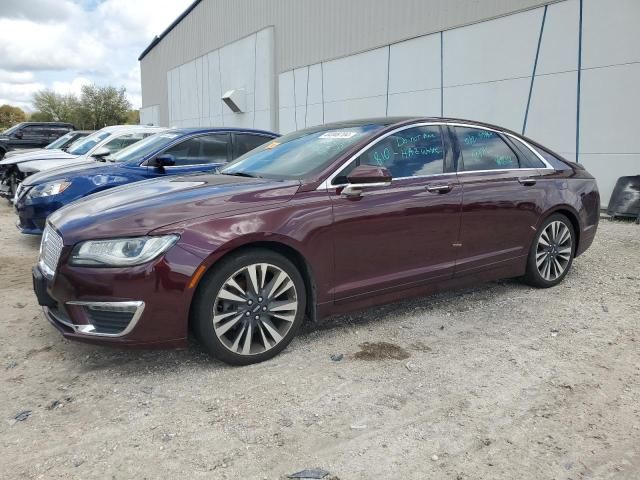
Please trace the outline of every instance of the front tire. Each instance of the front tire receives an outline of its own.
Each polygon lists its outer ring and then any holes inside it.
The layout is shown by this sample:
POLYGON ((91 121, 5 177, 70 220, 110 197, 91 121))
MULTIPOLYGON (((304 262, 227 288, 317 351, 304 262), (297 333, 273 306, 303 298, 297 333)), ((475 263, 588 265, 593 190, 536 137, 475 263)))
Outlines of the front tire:
POLYGON ((18 174, 14 171, 9 173, 9 178, 8 178, 10 193, 11 197, 9 198, 13 199, 16 193, 18 186, 20 182, 18 178, 18 174))
POLYGON ((543 222, 538 231, 531 246, 527 262, 527 269, 523 280, 528 284, 540 288, 548 288, 557 285, 564 279, 571 267, 575 253, 576 237, 574 227, 567 217, 561 214, 553 214, 543 222))
POLYGON ((266 249, 250 249, 223 259, 202 281, 194 300, 191 320, 197 337, 210 354, 222 361, 232 365, 244 365, 261 362, 277 355, 289 344, 303 321, 306 305, 306 293, 304 281, 296 266, 285 256, 266 249))

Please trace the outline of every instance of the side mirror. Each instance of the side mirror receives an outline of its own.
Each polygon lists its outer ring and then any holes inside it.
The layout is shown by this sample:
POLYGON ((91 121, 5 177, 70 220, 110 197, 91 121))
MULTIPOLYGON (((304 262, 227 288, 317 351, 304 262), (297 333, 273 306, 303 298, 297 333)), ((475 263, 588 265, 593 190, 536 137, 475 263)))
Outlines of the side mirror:
POLYGON ((348 197, 360 197, 365 188, 382 187, 391 185, 392 177, 390 173, 386 168, 368 165, 360 165, 355 168, 347 177, 349 184, 343 188, 341 195, 348 197))
POLYGON ((13 134, 14 138, 18 139, 22 139, 23 137, 23 133, 20 131, 18 131, 13 134))
POLYGON ((111 152, 108 148, 104 147, 100 147, 90 155, 97 160, 102 160, 105 158, 104 157, 108 156, 112 153, 111 152))
POLYGON ((170 154, 160 154, 147 162, 147 166, 162 169, 166 167, 174 166, 176 162, 174 156, 170 154))

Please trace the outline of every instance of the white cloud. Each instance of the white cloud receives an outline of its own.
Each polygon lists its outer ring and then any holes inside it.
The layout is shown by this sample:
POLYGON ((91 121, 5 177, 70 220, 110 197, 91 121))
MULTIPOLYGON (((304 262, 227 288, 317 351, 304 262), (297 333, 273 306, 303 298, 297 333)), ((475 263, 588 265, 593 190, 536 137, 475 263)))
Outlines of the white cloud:
POLYGON ((23 109, 31 110, 31 101, 34 93, 46 87, 44 84, 38 82, 24 83, 15 83, 1 82, 0 80, 0 105, 7 104, 17 106, 23 109))
POLYGON ((73 94, 77 96, 81 93, 82 86, 92 83, 89 79, 82 77, 77 77, 70 81, 54 81, 51 87, 56 93, 63 94, 73 94))
POLYGON ((107 0, 100 4, 96 12, 99 18, 105 19, 101 26, 103 35, 111 43, 138 41, 149 43, 153 38, 164 30, 190 4, 192 0, 172 0, 170 8, 166 8, 168 2, 159 2, 155 0, 137 0, 133 2, 129 0, 107 0))
POLYGON ((45 21, 50 22, 63 20, 80 10, 79 6, 67 0, 59 0, 55 1, 45 0, 2 0, 0 7, 0 17, 9 18, 27 19, 39 21, 45 21))
POLYGON ((40 88, 51 88, 61 93, 78 92, 82 84, 93 82, 102 85, 124 86, 131 102, 139 108, 141 100, 139 68, 137 57, 153 38, 160 33, 190 4, 191 0, 158 1, 154 0, 105 0, 97 4, 83 0, 0 0, 0 98, 15 104, 29 102, 24 99, 40 88))
POLYGON ((0 58, 2 58, 2 67, 7 70, 15 70, 22 71, 83 69, 87 70, 100 68, 106 53, 104 44, 89 32, 75 31, 66 23, 55 23, 37 24, 30 20, 0 19, 0 58))
POLYGON ((19 84, 30 83, 34 81, 34 76, 32 72, 15 72, 0 70, 0 82, 6 82, 10 83, 19 84))

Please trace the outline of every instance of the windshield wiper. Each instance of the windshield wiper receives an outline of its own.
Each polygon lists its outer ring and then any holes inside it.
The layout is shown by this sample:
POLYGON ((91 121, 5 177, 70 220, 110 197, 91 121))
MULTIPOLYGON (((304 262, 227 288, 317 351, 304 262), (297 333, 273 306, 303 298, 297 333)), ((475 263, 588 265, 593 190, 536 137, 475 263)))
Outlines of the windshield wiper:
POLYGON ((257 175, 245 172, 220 172, 220 174, 225 175, 238 176, 242 177, 255 178, 262 178, 257 175))

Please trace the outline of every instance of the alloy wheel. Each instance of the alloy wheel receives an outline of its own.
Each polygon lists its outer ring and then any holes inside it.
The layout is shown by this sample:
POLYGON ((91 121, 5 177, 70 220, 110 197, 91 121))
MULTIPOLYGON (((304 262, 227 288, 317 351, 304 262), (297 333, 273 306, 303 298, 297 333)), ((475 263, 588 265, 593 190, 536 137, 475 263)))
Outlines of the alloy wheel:
POLYGON ((572 250, 572 235, 570 229, 565 223, 556 220, 548 224, 540 234, 536 250, 536 266, 541 276, 547 281, 553 281, 559 278, 566 270, 571 260, 572 250))
POLYGON ((272 349, 282 341, 293 325, 298 309, 298 297, 294 283, 291 278, 283 269, 268 263, 258 263, 249 265, 240 269, 227 278, 218 292, 213 305, 213 325, 215 333, 222 344, 231 352, 242 355, 256 355, 272 349))

